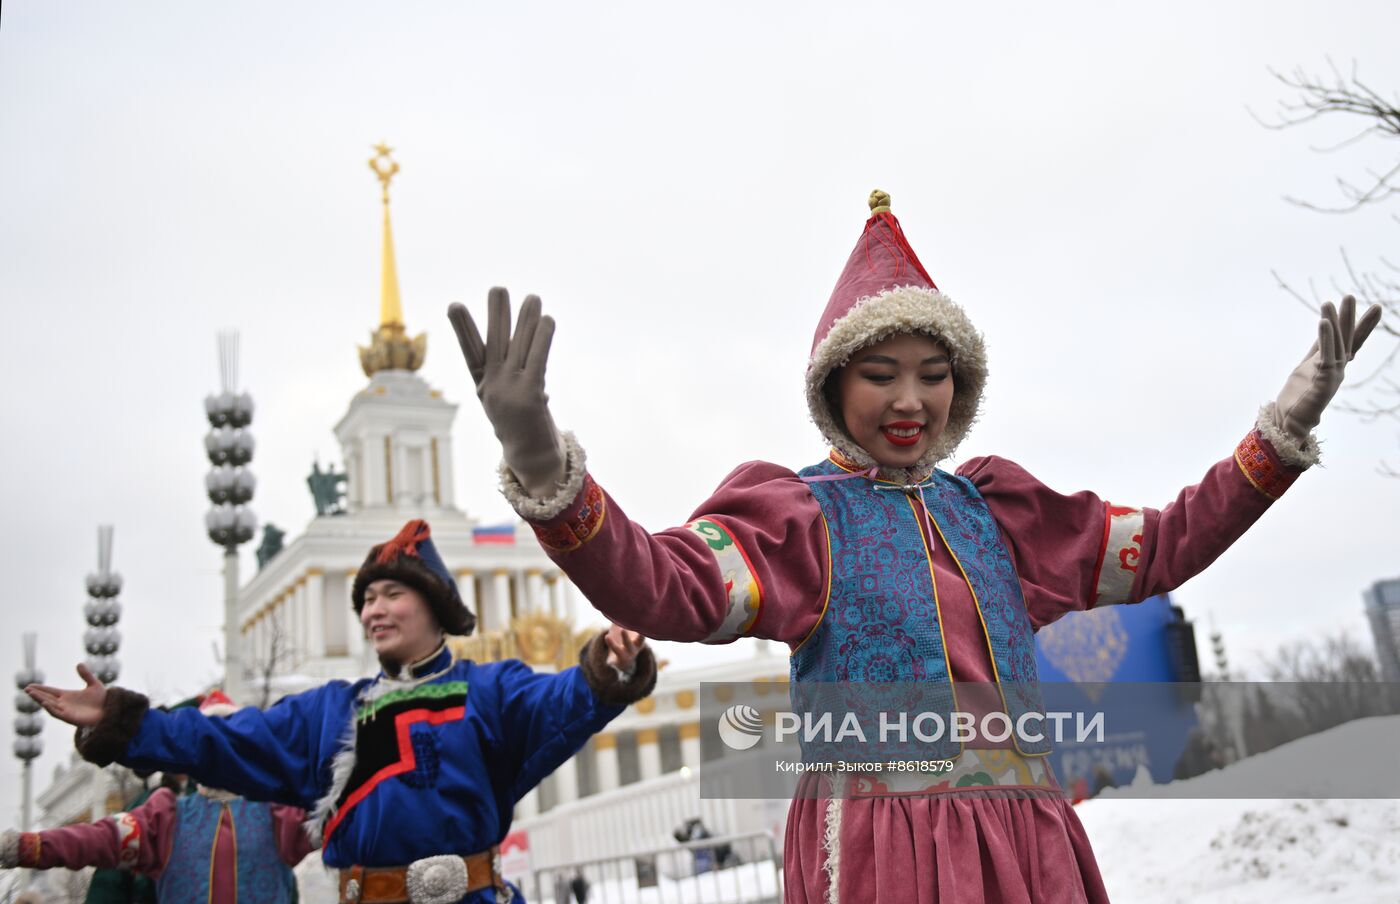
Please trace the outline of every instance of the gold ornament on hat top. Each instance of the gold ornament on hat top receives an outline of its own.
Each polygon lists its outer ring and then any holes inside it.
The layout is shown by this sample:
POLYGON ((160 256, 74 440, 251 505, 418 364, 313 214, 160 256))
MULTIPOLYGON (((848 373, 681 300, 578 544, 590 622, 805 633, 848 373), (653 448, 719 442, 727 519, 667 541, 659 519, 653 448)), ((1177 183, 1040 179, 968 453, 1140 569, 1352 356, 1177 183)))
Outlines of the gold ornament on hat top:
POLYGON ((868 202, 872 216, 882 213, 890 212, 891 199, 889 194, 883 190, 876 189, 871 192, 868 202))
POLYGON ((397 275, 389 212, 389 189, 392 179, 401 169, 391 156, 393 150, 384 141, 372 147, 377 152, 369 161, 369 166, 381 183, 381 198, 384 210, 381 273, 381 324, 373 333, 371 346, 359 348, 362 368, 367 378, 382 370, 398 370, 417 371, 426 358, 426 334, 421 334, 410 339, 405 329, 397 275))

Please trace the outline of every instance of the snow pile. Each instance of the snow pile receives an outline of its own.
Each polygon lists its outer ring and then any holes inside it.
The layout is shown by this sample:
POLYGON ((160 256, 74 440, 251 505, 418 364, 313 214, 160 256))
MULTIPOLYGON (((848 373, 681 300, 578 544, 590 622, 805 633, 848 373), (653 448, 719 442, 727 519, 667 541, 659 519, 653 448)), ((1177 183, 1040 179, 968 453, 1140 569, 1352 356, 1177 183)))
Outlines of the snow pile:
MULTIPOLYGON (((1357 787, 1328 769, 1329 751, 1366 749, 1384 753, 1388 774, 1400 769, 1394 739, 1400 735, 1400 716, 1359 721, 1284 746, 1206 775, 1153 789, 1154 799, 1127 799, 1111 791, 1076 808, 1088 832, 1112 901, 1139 904, 1168 904, 1172 902, 1220 902, 1226 904, 1327 901, 1400 903, 1400 804, 1393 800, 1317 799, 1278 800, 1188 799, 1268 787, 1283 767, 1302 777, 1303 793, 1324 795, 1328 788, 1357 787)), ((1139 798, 1144 792, 1136 787, 1131 793, 1139 798)))

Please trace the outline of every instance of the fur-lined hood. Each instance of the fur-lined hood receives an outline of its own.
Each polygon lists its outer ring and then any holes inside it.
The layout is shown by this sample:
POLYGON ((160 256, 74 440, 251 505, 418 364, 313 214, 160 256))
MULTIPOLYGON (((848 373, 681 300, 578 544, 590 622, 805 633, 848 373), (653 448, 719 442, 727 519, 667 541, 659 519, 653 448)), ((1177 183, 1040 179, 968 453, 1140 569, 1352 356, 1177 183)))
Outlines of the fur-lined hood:
POLYGON ((817 327, 805 380, 805 392, 811 417, 829 443, 844 456, 861 466, 872 467, 877 463, 849 434, 838 411, 833 409, 825 385, 832 372, 845 365, 857 350, 901 332, 923 333, 946 345, 952 356, 955 388, 946 428, 916 467, 922 471, 951 456, 978 417, 987 376, 986 352, 983 338, 961 307, 938 289, 911 248, 889 206, 889 195, 877 190, 870 197, 872 214, 843 271, 817 327))

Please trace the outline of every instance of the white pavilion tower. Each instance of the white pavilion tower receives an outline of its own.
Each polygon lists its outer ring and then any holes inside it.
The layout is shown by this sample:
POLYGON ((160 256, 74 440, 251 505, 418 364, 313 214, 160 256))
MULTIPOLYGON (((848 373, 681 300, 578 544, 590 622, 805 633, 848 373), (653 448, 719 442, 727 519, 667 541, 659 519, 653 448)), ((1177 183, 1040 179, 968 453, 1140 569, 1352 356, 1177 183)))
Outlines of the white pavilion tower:
POLYGON ((464 603, 479 616, 475 635, 453 640, 461 653, 483 661, 514 655, 541 669, 568 666, 577 652, 574 640, 575 595, 524 525, 518 526, 512 543, 477 544, 473 534, 474 520, 457 507, 454 496, 452 430, 457 408, 416 374, 426 355, 426 335, 409 338, 402 314, 389 213, 389 183, 399 169, 384 144, 369 163, 381 181, 384 210, 380 325, 359 353, 368 384, 355 395, 334 430, 342 450, 346 480, 343 505, 333 513, 320 514, 240 589, 226 617, 233 648, 227 658, 226 685, 250 704, 305 689, 335 678, 355 679, 369 673, 373 664, 349 598, 355 574, 370 548, 396 534, 407 520, 421 517, 431 523, 435 545, 454 571, 464 603))

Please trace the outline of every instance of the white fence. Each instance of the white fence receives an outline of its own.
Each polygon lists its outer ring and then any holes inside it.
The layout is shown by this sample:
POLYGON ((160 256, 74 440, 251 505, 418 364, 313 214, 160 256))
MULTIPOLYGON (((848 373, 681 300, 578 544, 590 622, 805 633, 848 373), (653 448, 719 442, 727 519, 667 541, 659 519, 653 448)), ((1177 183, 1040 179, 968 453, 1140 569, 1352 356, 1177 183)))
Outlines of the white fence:
POLYGON ((771 833, 760 833, 714 837, 621 856, 566 864, 535 871, 526 890, 527 897, 542 904, 778 904, 782 898, 782 868, 777 846, 771 833))
MULTIPOLYGON (((561 864, 606 859, 674 844, 673 832, 680 825, 696 817, 715 835, 772 831, 774 824, 767 801, 701 799, 696 777, 684 770, 558 805, 544 814, 515 822, 514 829, 528 832, 532 870, 561 864)), ((775 823, 780 826, 787 807, 784 801, 775 823)))

